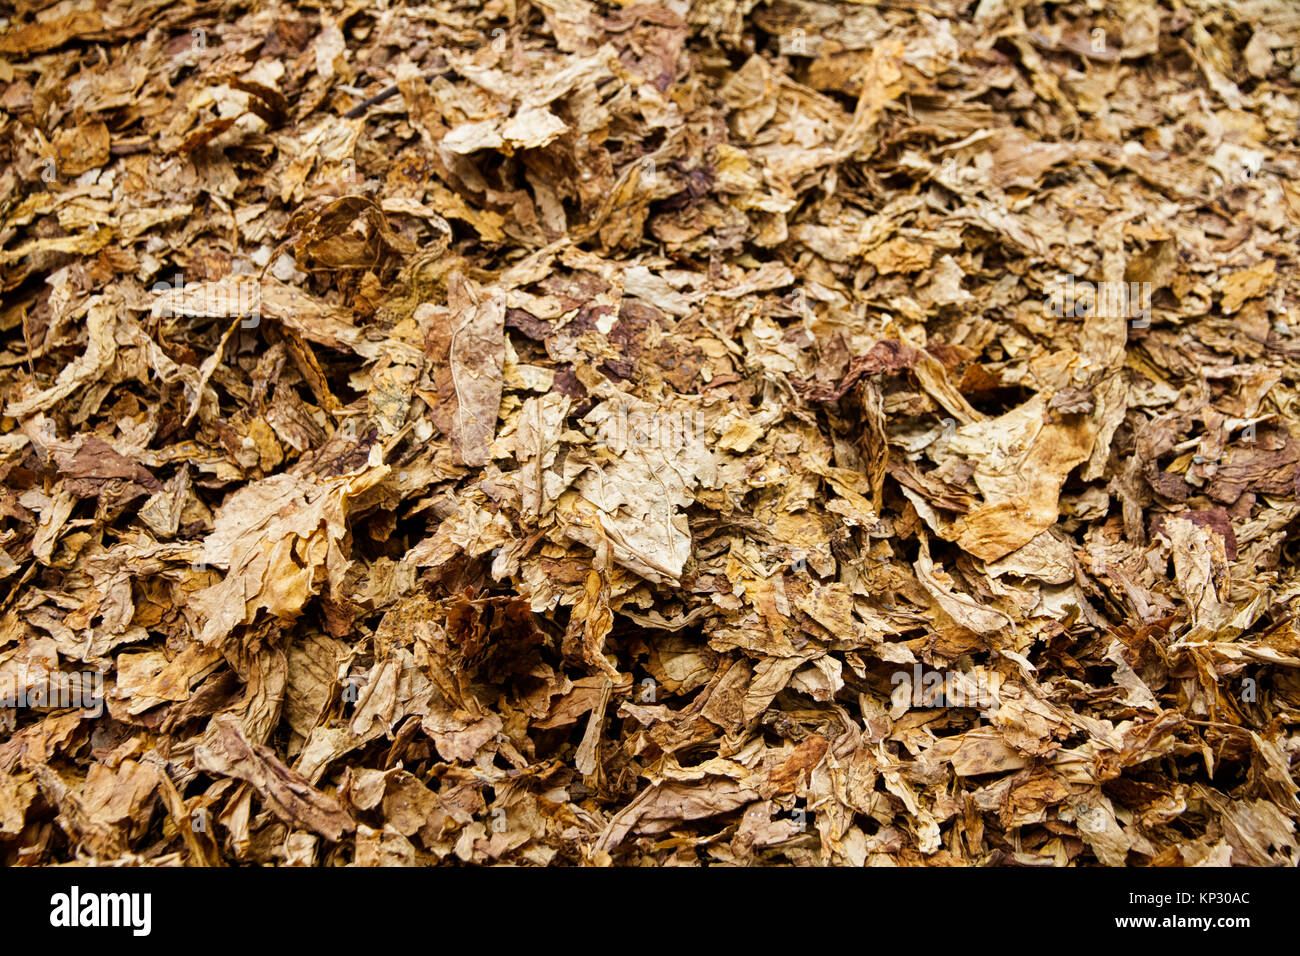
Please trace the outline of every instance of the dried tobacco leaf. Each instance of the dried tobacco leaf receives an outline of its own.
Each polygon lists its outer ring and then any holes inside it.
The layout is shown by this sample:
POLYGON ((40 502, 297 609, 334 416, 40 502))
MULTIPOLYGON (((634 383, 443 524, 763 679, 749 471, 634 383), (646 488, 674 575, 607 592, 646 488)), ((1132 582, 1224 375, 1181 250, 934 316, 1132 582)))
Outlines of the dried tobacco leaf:
POLYGON ((1297 223, 1300 207, 1300 23, 1289 4, 931 2, 926 9, 827 1, 407 6, 175 5, 104 0, 92 10, 19 4, 0 38, 0 289, 0 581, 0 860, 6 864, 405 865, 1281 866, 1300 862, 1296 530, 1300 515, 1297 223))

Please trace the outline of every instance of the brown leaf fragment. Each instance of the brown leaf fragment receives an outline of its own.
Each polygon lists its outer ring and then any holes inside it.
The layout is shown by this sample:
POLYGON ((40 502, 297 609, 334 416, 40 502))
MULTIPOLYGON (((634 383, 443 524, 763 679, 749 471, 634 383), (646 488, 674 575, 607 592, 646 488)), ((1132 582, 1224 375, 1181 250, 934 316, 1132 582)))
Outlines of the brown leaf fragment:
POLYGON ((244 736, 237 721, 227 716, 218 716, 213 719, 203 744, 197 745, 194 752, 195 765, 202 771, 236 778, 249 784, 277 817, 289 826, 304 827, 334 842, 355 828, 354 822, 335 798, 314 788, 308 781, 279 761, 269 747, 251 745, 244 736))
POLYGON ((57 168, 65 175, 72 177, 79 176, 89 170, 103 166, 110 158, 110 133, 104 122, 92 122, 75 129, 61 130, 54 140, 57 154, 57 168))
POLYGON ((28 808, 38 792, 38 787, 30 774, 12 774, 0 771, 0 834, 14 835, 20 833, 24 825, 28 808))
POLYGON ((1276 270, 1276 263, 1271 259, 1267 259, 1252 268, 1229 273, 1221 280, 1222 304, 1223 312, 1230 315, 1239 311, 1246 300, 1263 294, 1271 286, 1276 270))
POLYGON ((482 465, 488 460, 488 447, 495 433, 502 386, 505 308, 503 299, 457 275, 451 283, 447 309, 433 313, 434 329, 428 346, 436 371, 437 403, 432 410, 433 419, 441 431, 449 436, 460 461, 469 465, 482 465))
POLYGON ((633 831, 650 834, 661 833, 682 822, 710 817, 737 809, 759 798, 758 792, 730 779, 720 777, 707 779, 697 784, 670 782, 652 785, 611 819, 595 846, 596 851, 611 852, 633 831))

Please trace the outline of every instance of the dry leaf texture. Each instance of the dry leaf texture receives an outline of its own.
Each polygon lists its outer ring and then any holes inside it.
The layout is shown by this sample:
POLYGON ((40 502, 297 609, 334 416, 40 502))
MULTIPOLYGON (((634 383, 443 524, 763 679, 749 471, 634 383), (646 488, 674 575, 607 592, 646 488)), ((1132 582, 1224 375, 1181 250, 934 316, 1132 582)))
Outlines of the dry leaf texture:
POLYGON ((735 0, 259 4, 20 0, 0 30, 0 861, 183 865, 1296 865, 1300 704, 1299 501, 1300 16, 1292 2, 933 0, 926 5, 735 0))

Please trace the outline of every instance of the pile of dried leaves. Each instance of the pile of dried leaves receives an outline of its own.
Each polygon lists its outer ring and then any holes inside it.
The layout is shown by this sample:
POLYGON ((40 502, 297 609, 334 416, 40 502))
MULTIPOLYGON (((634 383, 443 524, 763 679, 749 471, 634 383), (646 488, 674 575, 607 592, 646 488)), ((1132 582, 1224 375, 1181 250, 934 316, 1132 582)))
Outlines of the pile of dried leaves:
POLYGON ((1291 325, 1300 216, 1300 10, 1285 0, 1029 3, 1024 0, 928 0, 928 5, 745 0, 242 3, 17 0, 0 39, 0 408, 0 693, 0 857, 5 863, 306 864, 1296 864, 1300 704, 1299 575, 1300 337, 1291 325))

